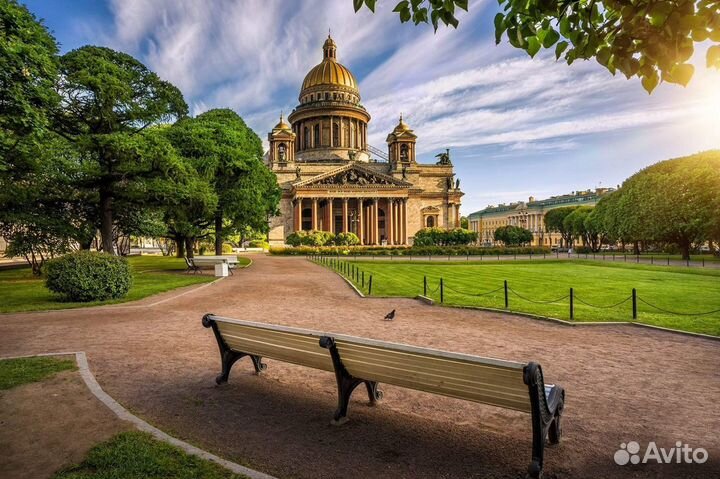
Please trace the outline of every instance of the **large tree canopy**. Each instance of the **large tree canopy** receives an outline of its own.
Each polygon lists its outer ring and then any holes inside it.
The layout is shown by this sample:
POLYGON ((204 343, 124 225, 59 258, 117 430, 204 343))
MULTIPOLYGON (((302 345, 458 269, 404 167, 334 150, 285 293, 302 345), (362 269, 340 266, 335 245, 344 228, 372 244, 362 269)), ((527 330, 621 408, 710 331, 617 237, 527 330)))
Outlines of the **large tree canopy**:
MULTIPOLYGON (((559 1, 539 0, 498 0, 503 9, 494 19, 496 42, 499 43, 504 35, 512 46, 523 50, 533 57, 543 48, 554 49, 557 58, 563 57, 569 65, 579 59, 594 59, 614 75, 618 71, 630 78, 634 76, 641 78, 643 86, 649 93, 662 81, 687 85, 695 71, 689 62, 697 43, 712 42, 706 52, 707 67, 720 68, 720 3, 716 0, 563 0, 559 1)), ((440 23, 457 27, 456 8, 467 10, 469 0, 402 0, 394 7, 402 22, 432 23, 436 31, 440 23)), ((376 0, 353 0, 356 12, 364 5, 374 12, 376 0)))
POLYGON ((547 232, 556 232, 561 234, 562 241, 562 245, 569 247, 574 233, 568 227, 565 223, 565 220, 578 206, 569 206, 567 207, 560 207, 549 210, 544 216, 544 224, 547 232))
POLYGON ((494 239, 501 242, 506 246, 520 246, 526 244, 531 243, 533 239, 533 235, 531 231, 523 227, 510 225, 506 225, 497 228, 494 233, 494 239))
MULTIPOLYGON (((168 131, 168 135, 175 147, 211 185, 217 198, 217 205, 214 212, 216 254, 222 254, 222 245, 224 237, 246 227, 266 232, 268 225, 268 216, 276 213, 280 192, 275 176, 262 162, 262 144, 260 139, 233 110, 216 108, 193 118, 186 118, 179 121, 168 131)), ((199 217, 195 216, 194 221, 200 221, 199 217)))
POLYGON ((171 84, 162 80, 138 61, 129 55, 103 47, 85 46, 62 56, 58 86, 61 102, 53 117, 54 129, 76 146, 86 166, 87 178, 84 187, 97 193, 102 250, 113 254, 113 228, 118 205, 114 204, 122 195, 125 206, 133 196, 145 203, 147 199, 138 195, 147 194, 146 188, 156 183, 173 171, 181 171, 171 148, 156 132, 145 131, 150 126, 186 115, 187 106, 179 90, 171 84))
POLYGON ((676 244, 681 250, 684 258, 688 259, 692 245, 710 240, 719 241, 720 226, 720 151, 711 151, 682 158, 667 160, 646 168, 627 179, 620 189, 599 201, 598 208, 602 212, 603 222, 609 233, 618 238, 676 244))

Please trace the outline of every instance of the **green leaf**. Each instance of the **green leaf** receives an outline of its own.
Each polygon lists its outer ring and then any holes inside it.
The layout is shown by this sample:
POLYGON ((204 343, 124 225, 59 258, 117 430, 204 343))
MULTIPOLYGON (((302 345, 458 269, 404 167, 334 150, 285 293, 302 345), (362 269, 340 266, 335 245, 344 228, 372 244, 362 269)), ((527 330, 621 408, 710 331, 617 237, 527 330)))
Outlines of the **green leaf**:
POLYGON ((542 46, 545 48, 549 48, 555 44, 560 38, 560 36, 558 32, 551 28, 548 30, 546 30, 546 34, 542 40, 542 46))
POLYGON ((403 9, 407 9, 409 5, 409 1, 407 0, 402 0, 397 4, 393 10, 393 12, 397 13, 402 12, 403 9))
POLYGON ((468 11, 468 0, 455 0, 455 2, 454 3, 460 8, 466 11, 468 11))
POLYGON ((358 12, 364 3, 363 0, 353 0, 353 4, 355 12, 358 12))
POLYGON ((708 68, 712 67, 720 69, 720 45, 713 45, 707 50, 706 59, 708 68))
POLYGON ((409 21, 411 17, 411 13, 409 8, 407 7, 400 11, 400 19, 402 23, 409 21))
POLYGON ((566 17, 565 17, 560 20, 559 24, 559 28, 560 32, 563 37, 568 37, 569 34, 571 30, 570 26, 570 22, 568 18, 566 17))
POLYGON ((654 70, 651 75, 645 76, 642 79, 641 83, 645 90, 650 94, 651 94, 658 84, 659 80, 657 73, 654 70))
POLYGON ((370 10, 374 13, 375 11, 376 0, 365 0, 365 3, 370 10))
POLYGON ((527 40, 527 46, 526 50, 528 54, 532 57, 533 57, 537 54, 541 47, 541 44, 537 37, 529 37, 527 40))
POLYGON ((607 46, 603 46, 605 47, 600 48, 597 53, 596 56, 596 60, 602 65, 607 67, 611 54, 610 50, 607 46))
POLYGON ((694 71, 694 66, 691 64, 678 64, 673 67, 670 73, 671 73, 672 82, 682 84, 680 85, 686 86, 692 78, 694 71))
POLYGON ((494 18, 495 32, 495 38, 496 44, 499 44, 501 40, 503 34, 507 28, 504 21, 505 16, 501 13, 497 13, 494 18))
POLYGON ((555 50, 556 59, 559 59, 562 54, 567 48, 570 44, 566 41, 562 41, 557 44, 555 50))

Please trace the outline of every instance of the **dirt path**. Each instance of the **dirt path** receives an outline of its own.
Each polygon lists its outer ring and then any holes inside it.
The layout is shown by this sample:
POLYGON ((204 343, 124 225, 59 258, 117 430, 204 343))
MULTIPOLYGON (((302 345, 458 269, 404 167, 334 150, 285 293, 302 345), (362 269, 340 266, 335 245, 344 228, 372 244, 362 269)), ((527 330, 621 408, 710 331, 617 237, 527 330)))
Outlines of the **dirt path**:
POLYGON ((0 477, 8 479, 30 479, 49 478, 60 468, 83 461, 90 448, 118 433, 132 428, 130 424, 119 419, 88 390, 77 371, 66 371, 39 382, 31 383, 0 392, 0 477))
POLYGON ((426 306, 410 299, 361 299, 335 274, 299 258, 253 256, 253 266, 211 286, 146 309, 82 310, 0 316, 0 356, 71 350, 86 350, 92 370, 105 391, 133 412, 166 431, 227 458, 281 477, 315 478, 324 477, 522 477, 530 458, 530 423, 527 415, 385 385, 385 399, 377 408, 366 407, 360 393, 350 408, 351 422, 337 429, 327 425, 336 403, 334 380, 331 374, 268 360, 268 373, 257 378, 244 360, 236 365, 228 385, 216 389, 213 380, 220 364, 212 333, 199 325, 202 313, 209 312, 245 319, 292 325, 520 361, 536 360, 542 364, 548 381, 564 385, 567 395, 563 443, 546 451, 546 477, 717 477, 720 466, 720 413, 720 343, 712 341, 623 326, 574 328, 502 314, 426 306), (678 441, 708 450, 710 459, 703 465, 678 466, 660 465, 617 466, 612 458, 621 443, 635 440, 643 444, 653 440, 661 447, 670 448, 678 441), (380 320, 390 309, 398 309, 395 322, 380 320))

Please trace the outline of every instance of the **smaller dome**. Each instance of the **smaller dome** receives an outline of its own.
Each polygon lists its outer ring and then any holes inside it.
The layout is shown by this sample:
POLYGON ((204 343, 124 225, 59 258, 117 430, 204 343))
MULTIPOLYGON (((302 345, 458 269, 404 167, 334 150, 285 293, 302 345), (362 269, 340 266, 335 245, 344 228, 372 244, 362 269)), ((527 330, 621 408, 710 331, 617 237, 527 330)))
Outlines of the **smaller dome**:
POLYGON ((274 129, 279 130, 291 130, 291 126, 284 122, 284 118, 282 113, 281 113, 279 122, 274 128, 274 129))
POLYGON ((403 120, 402 114, 401 113, 400 117, 398 125, 397 125, 393 131, 396 133, 407 131, 411 131, 411 130, 408 124, 406 124, 403 120))

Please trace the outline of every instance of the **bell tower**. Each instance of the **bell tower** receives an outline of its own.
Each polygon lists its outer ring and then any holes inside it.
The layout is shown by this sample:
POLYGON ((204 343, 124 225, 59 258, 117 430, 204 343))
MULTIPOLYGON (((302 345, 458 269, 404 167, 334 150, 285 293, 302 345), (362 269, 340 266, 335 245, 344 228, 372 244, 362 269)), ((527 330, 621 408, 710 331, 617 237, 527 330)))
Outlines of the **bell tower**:
POLYGON ((269 162, 271 168, 284 168, 290 163, 295 163, 295 141, 296 135, 288 124, 284 122, 283 114, 281 113, 279 122, 268 135, 269 147, 269 162))
POLYGON ((417 138, 412 129, 404 122, 401 114, 398 124, 393 131, 387 138, 389 160, 394 170, 402 169, 404 167, 414 166, 416 163, 415 146, 417 138))

